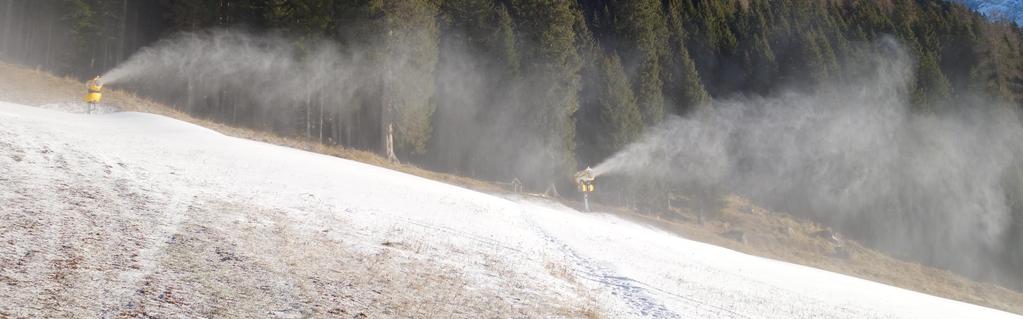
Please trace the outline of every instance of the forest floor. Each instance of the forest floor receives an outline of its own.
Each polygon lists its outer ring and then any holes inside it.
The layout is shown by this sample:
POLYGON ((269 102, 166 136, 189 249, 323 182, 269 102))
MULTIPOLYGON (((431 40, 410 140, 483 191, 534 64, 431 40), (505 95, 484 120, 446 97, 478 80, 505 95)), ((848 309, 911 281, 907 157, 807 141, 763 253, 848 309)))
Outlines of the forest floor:
MULTIPOLYGON (((773 212, 758 206, 741 197, 735 195, 726 197, 724 207, 711 218, 702 219, 684 208, 671 211, 641 214, 634 211, 613 207, 597 207, 602 211, 611 212, 685 237, 753 255, 795 263, 887 284, 928 294, 1023 314, 1023 293, 988 283, 977 282, 951 272, 901 260, 862 246, 854 241, 841 238, 840 234, 833 236, 826 227, 779 212, 773 212)), ((166 106, 118 90, 106 90, 104 102, 107 106, 125 111, 134 111, 158 114, 200 125, 226 135, 265 142, 357 161, 396 170, 434 180, 493 194, 515 196, 503 186, 469 178, 434 172, 408 165, 392 164, 374 153, 319 144, 195 118, 166 106)), ((0 63, 0 101, 54 108, 63 105, 75 105, 81 98, 84 86, 80 81, 0 63)))

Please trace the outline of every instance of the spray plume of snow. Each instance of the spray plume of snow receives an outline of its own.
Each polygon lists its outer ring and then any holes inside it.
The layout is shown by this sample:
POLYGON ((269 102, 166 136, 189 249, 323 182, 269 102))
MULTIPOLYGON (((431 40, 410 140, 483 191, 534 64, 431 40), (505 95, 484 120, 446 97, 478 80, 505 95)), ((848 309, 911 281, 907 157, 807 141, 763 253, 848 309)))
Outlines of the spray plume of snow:
MULTIPOLYGON (((421 61, 414 61, 418 51, 408 43, 339 43, 326 38, 298 42, 281 36, 249 33, 237 30, 222 29, 177 34, 143 49, 103 76, 105 83, 125 87, 174 106, 201 105, 199 112, 227 112, 230 116, 247 117, 234 122, 281 121, 286 128, 306 112, 319 112, 315 107, 310 111, 308 105, 322 105, 326 115, 318 117, 341 121, 322 124, 333 129, 355 127, 352 121, 370 128, 373 116, 345 117, 351 113, 381 108, 382 92, 400 90, 408 97, 432 101, 436 106, 435 113, 422 105, 401 104, 402 97, 392 99, 400 114, 429 114, 431 138, 424 160, 432 168, 495 180, 519 179, 534 187, 546 187, 550 181, 562 178, 552 168, 561 158, 562 141, 530 127, 542 125, 520 120, 541 106, 536 106, 550 90, 543 70, 523 68, 511 76, 503 60, 484 54, 457 35, 440 38, 438 46, 438 63, 432 72, 424 71, 421 61), (233 112, 234 106, 242 106, 243 112, 233 112), (306 110, 285 110, 305 106, 306 110)), ((370 148, 377 139, 364 134, 350 140, 333 141, 348 147, 370 148)), ((395 128, 397 140, 404 136, 405 123, 398 123, 395 128)), ((569 117, 568 113, 562 112, 555 116, 569 117)))
POLYGON ((356 53, 344 54, 332 43, 325 41, 310 41, 311 46, 303 48, 284 38, 276 36, 256 36, 237 31, 214 30, 206 32, 178 34, 141 50, 126 61, 102 76, 105 84, 123 84, 150 92, 156 91, 179 97, 177 103, 192 103, 183 99, 219 97, 223 92, 233 92, 237 95, 225 100, 259 106, 265 109, 287 107, 309 102, 312 97, 334 101, 333 105, 346 105, 358 89, 365 86, 365 79, 360 80, 357 75, 371 64, 361 55, 356 53))
MULTIPOLYGON (((1015 248, 1004 235, 1012 214, 1006 182, 1007 173, 1020 167, 1018 160, 1023 158, 1023 127, 1015 110, 979 100, 975 105, 950 107, 933 106, 930 112, 911 112, 909 98, 913 77, 912 59, 896 42, 888 39, 875 44, 879 53, 864 70, 864 77, 848 84, 825 86, 813 95, 791 92, 769 97, 749 97, 720 101, 687 117, 670 119, 594 168, 597 174, 670 179, 671 183, 723 186, 772 206, 823 221, 876 246, 972 274, 985 274, 1008 251, 1015 248)), ((1002 274, 1014 271, 1003 267, 1002 274)))
MULTIPOLYGON (((912 58, 891 39, 874 45, 875 54, 848 83, 824 84, 814 95, 794 91, 767 97, 746 97, 719 101, 684 118, 672 118, 593 169, 597 175, 620 175, 666 179, 675 184, 718 186, 744 194, 774 207, 815 218, 881 247, 970 273, 987 272, 992 258, 1012 249, 1003 238, 1011 211, 1004 186, 1006 172, 1018 166, 1023 130, 1014 111, 980 101, 973 107, 953 107, 928 113, 910 112, 909 94, 914 83, 912 58)), ((356 49, 342 50, 328 41, 302 50, 283 38, 222 31, 178 35, 140 52, 104 76, 106 83, 174 89, 176 94, 206 98, 226 92, 244 92, 224 100, 269 109, 299 105, 314 96, 340 108, 341 113, 358 102, 358 92, 368 88, 367 79, 380 72, 380 63, 356 49)), ((524 151, 503 155, 505 150, 550 150, 552 146, 518 147, 526 142, 507 141, 507 137, 523 135, 506 114, 480 111, 490 96, 478 93, 486 91, 485 70, 473 67, 474 55, 442 45, 445 59, 471 62, 446 64, 437 70, 439 89, 447 98, 434 122, 438 125, 433 148, 449 157, 440 160, 466 166, 458 160, 476 152, 504 159, 512 176, 534 171, 549 158, 522 154, 544 154, 540 151, 524 151)), ((520 101, 510 98, 494 110, 516 110, 520 101)), ((513 90, 516 96, 529 96, 531 92, 513 90)))

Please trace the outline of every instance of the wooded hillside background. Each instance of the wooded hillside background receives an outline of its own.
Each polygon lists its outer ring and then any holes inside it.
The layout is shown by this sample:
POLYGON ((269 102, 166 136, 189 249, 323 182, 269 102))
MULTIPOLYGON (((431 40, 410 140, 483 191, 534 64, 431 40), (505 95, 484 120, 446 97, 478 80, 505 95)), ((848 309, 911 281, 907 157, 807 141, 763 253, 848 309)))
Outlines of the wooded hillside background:
MULTIPOLYGON (((561 144, 567 173, 573 171, 578 163, 596 163, 638 136, 644 128, 662 121, 666 114, 684 114, 712 98, 741 94, 769 94, 781 88, 814 89, 816 83, 849 76, 860 47, 850 43, 868 42, 889 34, 911 49, 918 62, 914 104, 926 109, 932 100, 949 100, 976 89, 1018 105, 1023 102, 1023 64, 1018 27, 989 21, 959 4, 933 0, 878 0, 862 1, 770 0, 718 1, 650 0, 625 1, 453 0, 388 1, 384 0, 333 1, 329 0, 186 0, 180 1, 58 0, 31 1, 7 0, 0 3, 3 30, 0 34, 0 52, 5 60, 84 78, 105 73, 142 47, 178 32, 240 27, 251 32, 280 32, 300 47, 310 48, 314 42, 330 40, 341 50, 356 45, 374 48, 383 56, 389 41, 414 41, 425 50, 416 56, 426 72, 439 72, 455 65, 487 70, 485 100, 496 109, 502 100, 523 98, 508 93, 523 85, 543 85, 552 89, 541 100, 515 103, 536 105, 519 116, 560 118, 542 125, 561 144), (471 52, 475 62, 458 61, 466 54, 446 55, 453 49, 471 52), (396 30, 417 36, 387 40, 387 34, 396 30), (548 82, 521 79, 544 73, 548 82)), ((379 148, 379 128, 339 128, 369 122, 385 99, 383 90, 375 90, 351 116, 361 120, 335 119, 307 129, 305 106, 281 106, 295 111, 260 115, 240 104, 229 119, 208 101, 194 101, 184 109, 221 120, 363 148, 379 148)), ((424 164, 479 177, 505 179, 516 177, 491 166, 489 155, 471 154, 461 161, 451 161, 448 150, 431 147, 436 134, 444 134, 442 124, 431 119, 452 111, 444 84, 425 76, 421 98, 433 112, 420 112, 417 127, 401 129, 400 153, 424 164)), ((337 105, 313 105, 329 116, 337 105)))
MULTIPOLYGON (((371 150, 381 150, 385 123, 395 123, 398 158, 423 167, 489 180, 508 181, 517 177, 538 192, 554 182, 562 186, 575 170, 600 162, 673 114, 684 116, 716 99, 739 95, 770 95, 783 90, 814 92, 820 83, 835 83, 858 75, 858 62, 871 53, 861 45, 891 35, 915 57, 915 79, 910 94, 914 112, 933 112, 935 105, 950 105, 979 93, 1017 108, 1023 105, 1023 47, 1020 29, 1013 24, 990 21, 961 5, 939 0, 738 0, 734 1, 666 0, 247 0, 37 0, 0 0, 0 59, 84 79, 107 72, 143 48, 185 32, 211 38, 226 30, 283 38, 297 60, 312 59, 317 48, 326 46, 342 55, 366 60, 365 69, 348 69, 361 84, 342 100, 330 98, 346 88, 317 84, 299 102, 258 103, 245 96, 247 89, 226 86, 211 92, 191 88, 157 89, 124 82, 123 86, 198 116, 324 143, 371 150)), ((1017 246, 998 253, 1007 270, 1023 268, 1023 253, 1017 246)), ((1015 204, 1012 230, 1006 242, 1023 242, 1023 204, 1015 204)), ((1023 287, 1017 275, 1009 285, 1023 287)))

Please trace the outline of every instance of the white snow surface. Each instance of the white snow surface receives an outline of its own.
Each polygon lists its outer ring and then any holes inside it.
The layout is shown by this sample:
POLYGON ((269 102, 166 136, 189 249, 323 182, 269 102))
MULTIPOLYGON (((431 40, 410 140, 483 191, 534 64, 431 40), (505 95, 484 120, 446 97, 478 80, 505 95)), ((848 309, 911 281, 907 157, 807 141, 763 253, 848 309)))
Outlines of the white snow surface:
POLYGON ((0 102, 0 257, 0 317, 101 317, 145 314, 160 317, 355 317, 510 317, 583 316, 587 310, 608 317, 695 318, 1019 318, 1013 314, 803 266, 752 256, 691 240, 604 213, 582 213, 553 202, 533 198, 490 195, 362 163, 227 136, 187 123, 146 113, 76 114, 0 102))

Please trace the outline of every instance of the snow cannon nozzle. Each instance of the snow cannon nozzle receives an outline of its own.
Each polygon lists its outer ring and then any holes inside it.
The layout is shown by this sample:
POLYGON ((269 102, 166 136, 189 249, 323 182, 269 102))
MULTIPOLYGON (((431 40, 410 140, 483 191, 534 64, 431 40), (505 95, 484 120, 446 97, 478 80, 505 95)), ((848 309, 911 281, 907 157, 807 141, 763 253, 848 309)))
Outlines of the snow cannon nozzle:
POLYGON ((592 168, 587 167, 587 168, 578 172, 574 176, 574 181, 578 187, 579 191, 585 193, 589 193, 594 191, 594 183, 596 176, 592 168))
POLYGON ((86 82, 86 85, 91 88, 89 89, 97 88, 101 88, 104 84, 102 80, 102 76, 98 75, 86 82))
POLYGON ((594 181, 596 177, 594 172, 592 168, 588 167, 587 168, 576 173, 574 176, 575 181, 577 184, 585 182, 590 182, 590 183, 594 181))

